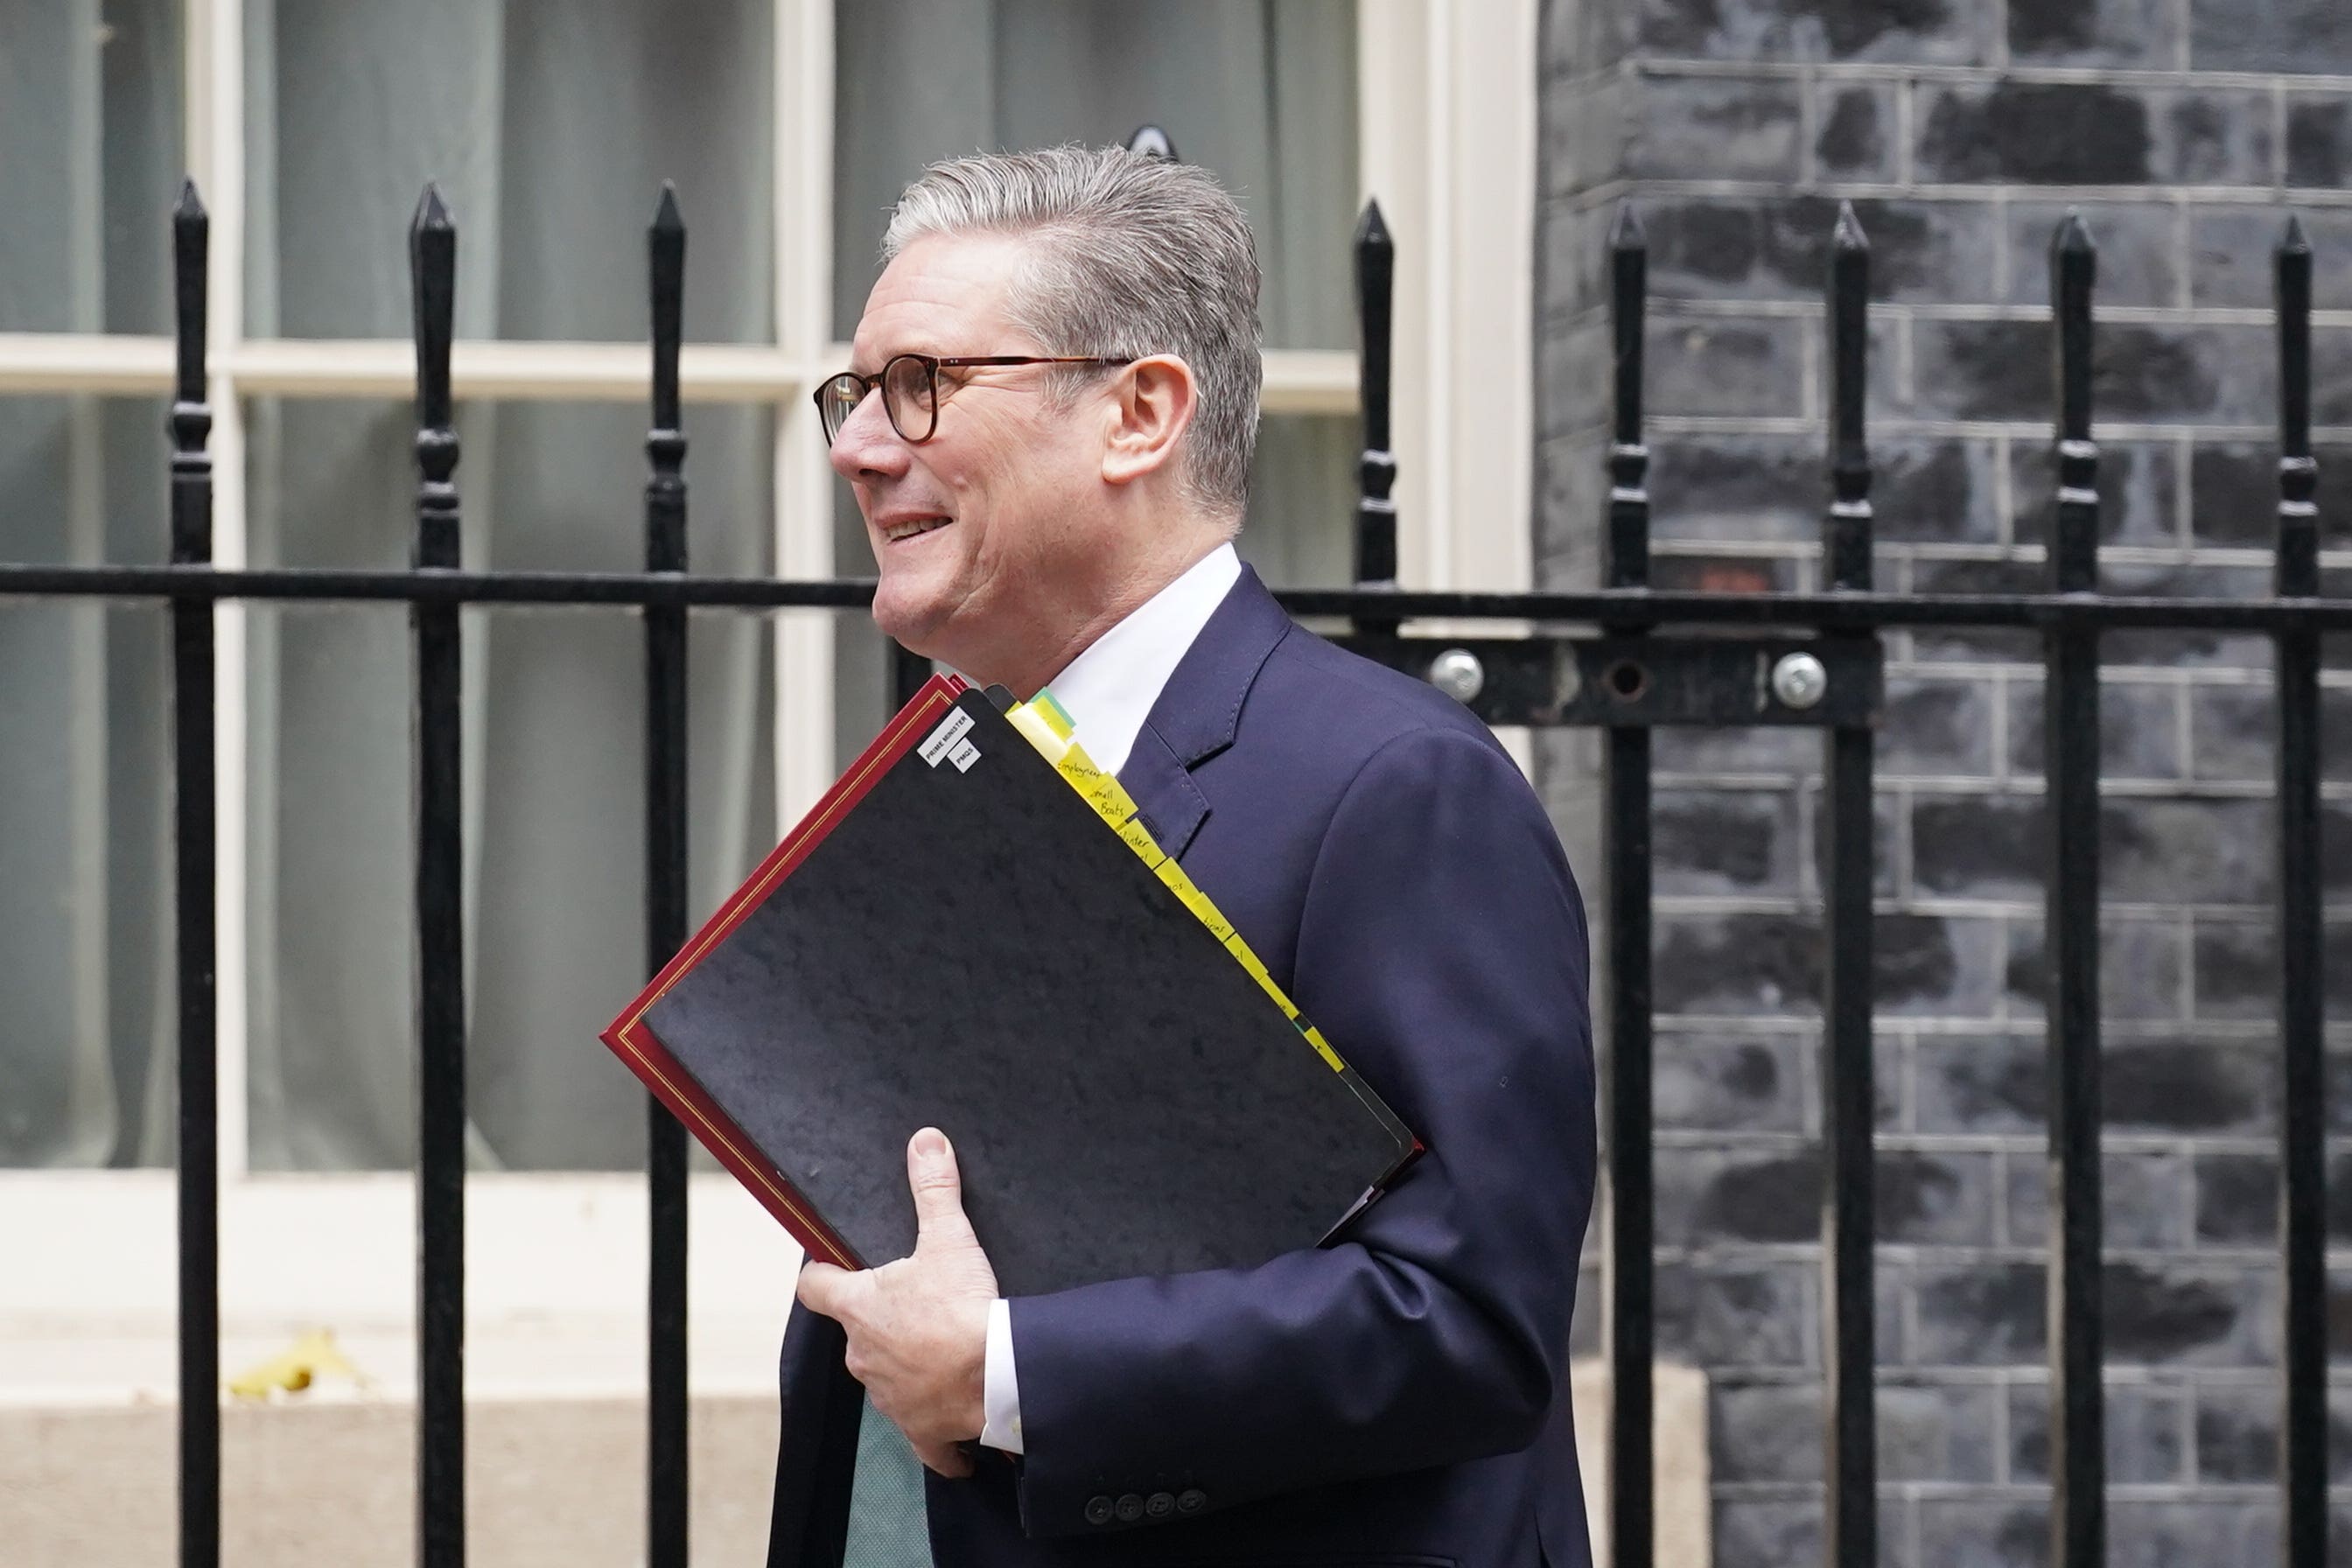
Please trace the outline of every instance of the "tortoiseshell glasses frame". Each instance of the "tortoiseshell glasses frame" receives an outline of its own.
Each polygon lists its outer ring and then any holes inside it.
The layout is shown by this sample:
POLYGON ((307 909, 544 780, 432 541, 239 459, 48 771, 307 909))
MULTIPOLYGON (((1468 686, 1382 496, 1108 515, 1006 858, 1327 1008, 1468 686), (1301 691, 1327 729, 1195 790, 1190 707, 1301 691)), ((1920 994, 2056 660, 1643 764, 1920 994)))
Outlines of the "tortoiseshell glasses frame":
POLYGON ((903 353, 891 358, 873 376, 847 371, 830 377, 815 389, 814 395, 828 447, 866 396, 877 387, 882 391, 885 412, 894 430, 908 443, 920 444, 936 432, 939 407, 938 374, 940 369, 1051 364, 1124 365, 1133 363, 1133 356, 1045 356, 1034 355, 939 356, 903 353))

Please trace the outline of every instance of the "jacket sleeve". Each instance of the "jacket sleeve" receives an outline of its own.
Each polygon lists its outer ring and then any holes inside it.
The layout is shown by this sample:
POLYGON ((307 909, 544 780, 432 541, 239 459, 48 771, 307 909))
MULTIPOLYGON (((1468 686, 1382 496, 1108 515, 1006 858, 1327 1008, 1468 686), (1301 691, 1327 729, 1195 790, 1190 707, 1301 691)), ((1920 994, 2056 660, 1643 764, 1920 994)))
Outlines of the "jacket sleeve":
POLYGON ((1397 736, 1368 761, 1342 795, 1318 849, 1304 907, 1293 992, 1301 1007, 1427 1145, 1423 1157, 1331 1247, 1283 1255, 1258 1268, 1113 1281, 1012 1303, 1026 1448, 1020 1486, 1024 1529, 1038 1537, 1147 1526, 1300 1488, 1511 1452, 1535 1440, 1560 1380, 1594 1172, 1593 1086, 1584 912, 1556 835, 1516 765, 1482 735, 1432 728, 1397 736))

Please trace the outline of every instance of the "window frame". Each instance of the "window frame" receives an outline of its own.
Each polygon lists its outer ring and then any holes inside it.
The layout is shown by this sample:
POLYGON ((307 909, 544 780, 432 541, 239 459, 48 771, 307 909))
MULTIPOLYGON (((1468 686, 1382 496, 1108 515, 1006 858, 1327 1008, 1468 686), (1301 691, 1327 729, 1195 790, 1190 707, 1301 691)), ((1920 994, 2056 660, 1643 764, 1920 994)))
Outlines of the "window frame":
MULTIPOLYGON (((1393 425, 1399 465, 1399 580, 1410 587, 1516 589, 1530 585, 1532 300, 1537 0, 1463 8, 1419 0, 1358 0, 1360 185, 1381 201, 1397 241, 1393 425)), ((680 356, 684 400, 766 405, 774 418, 775 568, 789 579, 831 578, 834 484, 806 393, 848 357, 830 330, 835 0, 773 0, 775 340, 767 345, 688 344, 680 356)), ((215 563, 232 568, 247 563, 246 397, 403 398, 413 392, 413 347, 404 340, 259 340, 245 335, 245 0, 185 0, 183 18, 184 162, 212 215, 208 363, 215 563)), ((396 1173, 268 1176, 249 1171, 247 1123, 247 611, 228 601, 217 607, 215 668, 219 1160, 224 1237, 249 1234, 265 1217, 333 1231, 396 1173)), ((0 1231, 31 1241, 33 1254, 88 1260, 89 1205, 99 1205, 119 1257, 170 1261, 174 1222, 172 1171, 0 1171, 0 1231)), ((453 350, 453 395, 461 399, 632 401, 646 395, 644 343, 462 341, 453 350)), ((795 820, 834 779, 834 639, 827 612, 783 613, 774 639, 778 820, 795 820)), ((0 394, 100 392, 169 395, 174 347, 163 335, 0 333, 0 394)), ((541 1212, 494 1202, 473 1216, 473 1245, 502 1257, 551 1260, 519 1278, 562 1280, 559 1257, 614 1241, 612 1220, 551 1227, 541 1212)), ((1351 414, 1359 406, 1354 352, 1269 352, 1263 405, 1267 414, 1351 414)), ((68 1303, 109 1318, 143 1321, 170 1302, 147 1267, 114 1265, 88 1288, 35 1289, 14 1311, 68 1303)), ((776 1258, 697 1279, 697 1314, 774 1307, 773 1285, 795 1253, 779 1230, 763 1226, 776 1258)), ((271 1271, 273 1315, 293 1321, 333 1305, 299 1268, 271 1271)), ((577 1195, 584 1215, 617 1179, 610 1174, 545 1173, 480 1179, 577 1195)), ((731 1214, 729 1177, 697 1175, 697 1213, 731 1214)), ((562 1313, 571 1303, 551 1298, 514 1309, 562 1313)), ((405 1282, 387 1318, 414 1310, 405 1282)), ((382 1239, 405 1257, 407 1235, 382 1239)))

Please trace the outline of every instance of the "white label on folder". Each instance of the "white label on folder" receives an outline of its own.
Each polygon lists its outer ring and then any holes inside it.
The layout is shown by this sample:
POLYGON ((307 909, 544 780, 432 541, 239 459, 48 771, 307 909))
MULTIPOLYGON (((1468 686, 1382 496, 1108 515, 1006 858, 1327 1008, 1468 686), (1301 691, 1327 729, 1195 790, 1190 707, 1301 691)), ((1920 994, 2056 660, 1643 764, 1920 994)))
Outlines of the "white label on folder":
POLYGON ((981 754, 973 743, 967 739, 957 744, 950 754, 950 760, 960 773, 968 771, 979 758, 981 754))
POLYGON ((974 722, 969 714, 959 709, 951 712, 935 730, 919 749, 919 753, 929 766, 936 767, 971 727, 974 722))

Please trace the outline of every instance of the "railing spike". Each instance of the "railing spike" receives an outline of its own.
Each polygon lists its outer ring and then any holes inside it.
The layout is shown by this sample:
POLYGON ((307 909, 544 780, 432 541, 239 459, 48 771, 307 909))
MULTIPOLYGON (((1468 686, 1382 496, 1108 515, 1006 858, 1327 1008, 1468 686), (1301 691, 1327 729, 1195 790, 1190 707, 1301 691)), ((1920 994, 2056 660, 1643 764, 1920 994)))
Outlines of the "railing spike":
MULTIPOLYGON (((647 1204, 646 1568, 685 1568, 689 1559, 689 1426, 688 1376, 688 1163, 685 1129, 658 1100, 648 1097, 647 1204)), ((657 973, 684 943, 687 932, 688 763, 686 616, 680 606, 647 607, 646 614, 646 902, 648 973, 657 973)), ((645 495, 646 566, 649 573, 683 573, 687 567, 687 486, 681 471, 688 443, 681 426, 678 380, 687 234, 672 183, 666 181, 648 232, 652 426, 646 440, 649 468, 645 495)))
MULTIPOLYGON (((217 1025, 215 638, 213 606, 201 599, 182 599, 171 605, 173 852, 177 1019, 178 1458, 179 1561, 183 1568, 217 1568, 221 1561, 221 1422, 219 1407, 218 1032, 217 1025)), ((171 218, 177 376, 165 424, 171 435, 169 550, 173 567, 200 568, 213 561, 213 468, 205 445, 212 420, 206 399, 205 362, 209 221, 192 180, 184 181, 171 218)))
POLYGON ((1129 151, 1165 159, 1171 162, 1179 161, 1177 153, 1167 132, 1156 124, 1147 122, 1137 127, 1125 144, 1129 151))
POLYGON ((2095 254, 2096 247, 2090 231, 2078 208, 2069 208, 2066 216, 2063 219, 2053 236, 2053 249, 2055 254, 2095 254))
POLYGON ((682 338, 683 271, 687 235, 672 183, 664 181, 655 217, 647 231, 651 327, 653 431, 648 442, 656 475, 675 475, 685 448, 679 427, 678 362, 682 338))
MULTIPOLYGON (((415 676, 413 698, 417 1073, 418 1215, 417 1560, 432 1568, 461 1568, 465 1560, 466 1087, 465 921, 459 619, 453 606, 415 602, 411 613, 415 676)), ((450 371, 456 280, 456 231, 436 186, 426 185, 410 234, 416 372, 415 453, 419 475, 412 563, 421 574, 461 566, 459 498, 453 476, 460 457, 451 405, 450 371)))
MULTIPOLYGON (((2277 634, 2274 656, 2277 725, 2275 799, 2278 822, 2279 1043, 2281 1105, 2279 1234, 2282 1247, 2280 1479, 2285 1562, 2317 1562, 2328 1555, 2330 1441, 2327 1399, 2329 1294, 2326 1261, 2327 1106, 2323 883, 2321 640, 2315 631, 2295 628, 2277 634)), ((2281 599, 2314 597, 2320 592, 2316 463, 2311 443, 2312 249, 2299 221, 2291 215, 2273 257, 2279 387, 2279 464, 2273 587, 2281 599)))
MULTIPOLYGON (((2099 645, 2095 629, 2054 625, 2045 631, 2045 795, 2053 855, 2046 888, 2051 1187, 2054 1208, 2050 1284, 2052 1542, 2048 1557, 2054 1568, 2094 1568, 2106 1561, 2105 1426, 2103 1394, 2101 1114, 2099 958, 2099 645)), ((2097 592, 2098 455, 2092 436, 2095 245, 2079 213, 2071 211, 2053 234, 2050 263, 2055 340, 2057 495, 2048 547, 2052 593, 2091 595, 2097 592)))
POLYGON ((1870 244, 1849 199, 1841 202, 1832 241, 1835 249, 1849 251, 1867 251, 1870 244))
MULTIPOLYGON (((1355 581, 1359 586, 1394 586, 1397 579, 1396 515, 1392 496, 1397 467, 1391 447, 1391 389, 1395 246, 1377 201, 1368 199, 1355 233, 1353 249, 1360 336, 1360 388, 1363 436, 1355 547, 1355 581)), ((1358 617, 1356 629, 1367 635, 1393 635, 1398 624, 1389 619, 1358 617)))
POLYGON ((1866 428, 1870 248, 1850 204, 1841 205, 1825 281, 1829 335, 1829 465, 1832 486, 1832 502, 1825 530, 1823 567, 1826 585, 1839 590, 1865 591, 1872 585, 1872 511, 1869 499, 1872 479, 1866 428))
MULTIPOLYGON (((450 395, 450 359, 454 328, 456 233, 452 218, 435 184, 426 184, 411 226, 410 241, 413 294, 413 326, 416 354, 418 450, 427 481, 446 482, 457 461, 450 395)), ((455 530, 454 491, 447 522, 455 530)), ((456 565, 453 531, 451 559, 440 564, 456 565)))
POLYGON ((1609 237, 1609 245, 1613 249, 1621 251, 1646 249, 1646 237, 1633 204, 1629 200, 1621 202, 1616 209, 1609 237))
POLYGON ((186 179, 172 213, 176 353, 173 430, 187 437, 179 444, 184 451, 200 451, 211 420, 205 407, 205 344, 207 305, 209 218, 192 179, 186 179), (201 421, 181 430, 183 421, 201 421))
POLYGON ((1606 584, 1612 587, 1646 587, 1649 571, 1647 454, 1643 433, 1644 355, 1646 325, 1646 240, 1631 202, 1619 205, 1611 233, 1610 300, 1612 348, 1612 439, 1608 460, 1612 478, 1603 569, 1606 584))

